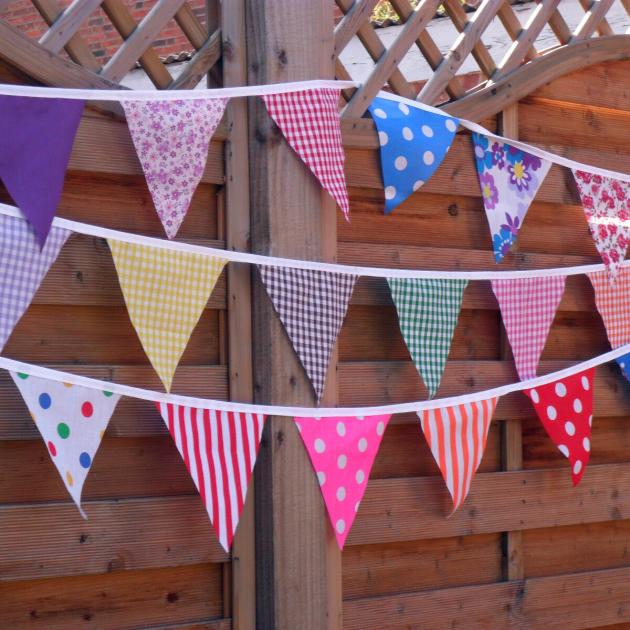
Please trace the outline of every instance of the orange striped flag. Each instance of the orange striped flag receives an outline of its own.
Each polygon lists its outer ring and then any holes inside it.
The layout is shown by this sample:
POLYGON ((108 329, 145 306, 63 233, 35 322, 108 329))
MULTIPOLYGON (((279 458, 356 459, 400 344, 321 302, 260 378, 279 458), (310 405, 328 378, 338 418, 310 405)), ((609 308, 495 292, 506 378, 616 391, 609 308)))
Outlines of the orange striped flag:
POLYGON ((435 460, 438 465, 454 502, 454 511, 458 509, 467 497, 472 479, 480 464, 485 449, 490 423, 499 398, 495 398, 438 409, 434 409, 418 412, 422 430, 435 460))

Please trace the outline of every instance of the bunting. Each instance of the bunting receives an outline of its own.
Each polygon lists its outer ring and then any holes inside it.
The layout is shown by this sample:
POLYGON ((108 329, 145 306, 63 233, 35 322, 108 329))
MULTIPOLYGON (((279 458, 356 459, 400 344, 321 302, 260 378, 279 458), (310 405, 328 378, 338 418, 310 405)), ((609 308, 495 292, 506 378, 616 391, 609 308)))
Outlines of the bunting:
POLYGON ((436 394, 440 383, 450 348, 453 335, 458 320, 464 290, 468 284, 468 280, 422 279, 408 279, 390 278, 388 281, 392 297, 397 309, 400 329, 414 363, 428 390, 430 399, 436 394))
POLYGON ((587 370, 539 387, 524 390, 525 394, 531 399, 537 414, 549 436, 560 451, 570 462, 574 487, 579 483, 589 459, 591 450, 590 437, 592 424, 594 368, 587 370))
POLYGON ((415 191, 428 181, 444 159, 453 141, 459 123, 458 119, 418 107, 400 100, 375 97, 368 109, 377 128, 380 148, 381 167, 385 196, 385 214, 389 214, 415 191))
POLYGON ((14 328, 30 304, 36 291, 71 233, 67 230, 56 227, 52 228, 44 245, 41 249, 29 225, 19 218, 2 215, 0 219, 0 351, 4 347, 14 328))
POLYGON ((331 523, 340 549, 342 550, 365 492, 370 472, 388 422, 391 415, 377 415, 373 416, 346 417, 342 416, 322 418, 300 417, 294 418, 316 474, 331 523))
POLYGON ((485 450, 490 423, 498 401, 496 397, 485 400, 418 412, 421 428, 453 500, 454 512, 458 509, 467 497, 473 477, 479 466, 485 450))
POLYGON ((358 276, 338 273, 294 268, 274 267, 259 265, 260 273, 267 292, 276 310, 313 386, 318 404, 322 397, 331 353, 345 317, 352 292, 358 276))
POLYGON ((82 489, 107 426, 121 396, 108 391, 87 388, 76 385, 54 381, 16 372, 9 372, 21 394, 38 429, 47 447, 49 454, 73 500, 84 518, 87 518, 81 506, 82 489))
POLYGON ((175 237, 186 215, 193 195, 202 177, 206 164, 210 140, 222 117, 228 102, 227 98, 202 98, 194 100, 148 101, 121 101, 134 145, 144 173, 158 215, 169 239, 175 237))
POLYGON ((627 247, 630 237, 630 183, 575 169, 572 170, 591 234, 597 249, 608 271, 610 282, 614 282, 620 265, 625 259, 627 247))
POLYGON ((130 318, 147 355, 167 391, 170 391, 173 375, 194 328, 227 261, 221 258, 118 241, 109 239, 109 244, 130 318))
POLYGON ((499 140, 477 133, 472 133, 477 173, 481 190, 482 198, 492 237, 495 260, 498 264, 509 251, 517 236, 530 205, 550 169, 552 162, 533 155, 499 140))
POLYGON ((349 202, 344 169, 345 155, 342 141, 339 112, 340 90, 335 88, 321 88, 301 91, 275 94, 266 94, 262 96, 269 114, 281 131, 289 144, 336 202, 347 220, 349 219, 349 202))
POLYGON ((562 276, 552 276, 548 277, 491 280, 492 287, 500 307, 504 325, 512 350, 518 375, 521 380, 535 378, 539 360, 557 309, 563 294, 566 278, 562 276))
POLYGON ((265 419, 264 415, 222 412, 165 403, 155 403, 198 490, 221 545, 225 550, 229 551, 245 501, 249 482, 259 449, 265 419))
POLYGON ((609 341, 613 349, 630 342, 630 268, 624 267, 618 269, 616 280, 614 284, 610 284, 608 272, 604 271, 587 274, 595 291, 595 303, 604 323, 609 341))
POLYGON ((54 216, 61 197, 65 175, 74 140, 84 107, 85 101, 53 98, 33 98, 13 96, 0 96, 0 176, 9 194, 33 227, 39 245, 43 248, 54 216))

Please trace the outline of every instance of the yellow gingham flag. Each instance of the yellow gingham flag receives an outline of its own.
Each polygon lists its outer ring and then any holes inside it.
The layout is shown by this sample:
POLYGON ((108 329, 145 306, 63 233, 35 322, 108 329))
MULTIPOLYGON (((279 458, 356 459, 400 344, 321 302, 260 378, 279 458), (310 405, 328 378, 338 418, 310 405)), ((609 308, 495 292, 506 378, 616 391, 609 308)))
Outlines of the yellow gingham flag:
POLYGON ((226 263, 225 259, 128 243, 112 240, 108 240, 131 321, 150 361, 164 385, 166 390, 170 391, 173 375, 193 330, 226 263))

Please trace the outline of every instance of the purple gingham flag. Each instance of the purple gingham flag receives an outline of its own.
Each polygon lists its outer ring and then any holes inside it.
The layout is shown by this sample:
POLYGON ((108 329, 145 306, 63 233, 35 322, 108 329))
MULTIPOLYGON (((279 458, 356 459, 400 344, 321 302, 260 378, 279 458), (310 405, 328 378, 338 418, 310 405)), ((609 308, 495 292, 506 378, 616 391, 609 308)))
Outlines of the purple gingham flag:
POLYGON ((345 316, 354 285, 359 276, 353 275, 302 269, 259 266, 263 282, 274 306, 301 361, 313 385, 319 404, 323 391, 331 353, 345 316))
POLYGON ((0 351, 4 347, 15 326, 29 305, 42 280, 55 260, 71 232, 67 230, 55 227, 51 228, 44 246, 41 250, 32 228, 26 221, 19 218, 1 215, 0 220, 0 351))

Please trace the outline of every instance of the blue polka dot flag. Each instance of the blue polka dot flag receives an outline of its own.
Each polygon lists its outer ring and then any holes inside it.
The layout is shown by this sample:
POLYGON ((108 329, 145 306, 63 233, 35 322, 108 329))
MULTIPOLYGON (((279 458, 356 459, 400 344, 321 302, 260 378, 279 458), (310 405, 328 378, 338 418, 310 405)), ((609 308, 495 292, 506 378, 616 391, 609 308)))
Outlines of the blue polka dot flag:
POLYGON ((442 162, 452 143, 459 123, 458 119, 439 113, 422 109, 411 101, 376 97, 370 106, 369 111, 376 125, 379 138, 382 174, 385 192, 385 214, 389 214, 408 197, 429 179, 442 162))
POLYGON ((623 374, 626 378, 626 379, 630 381, 630 353, 629 353, 617 358, 616 361, 621 369, 623 374))

